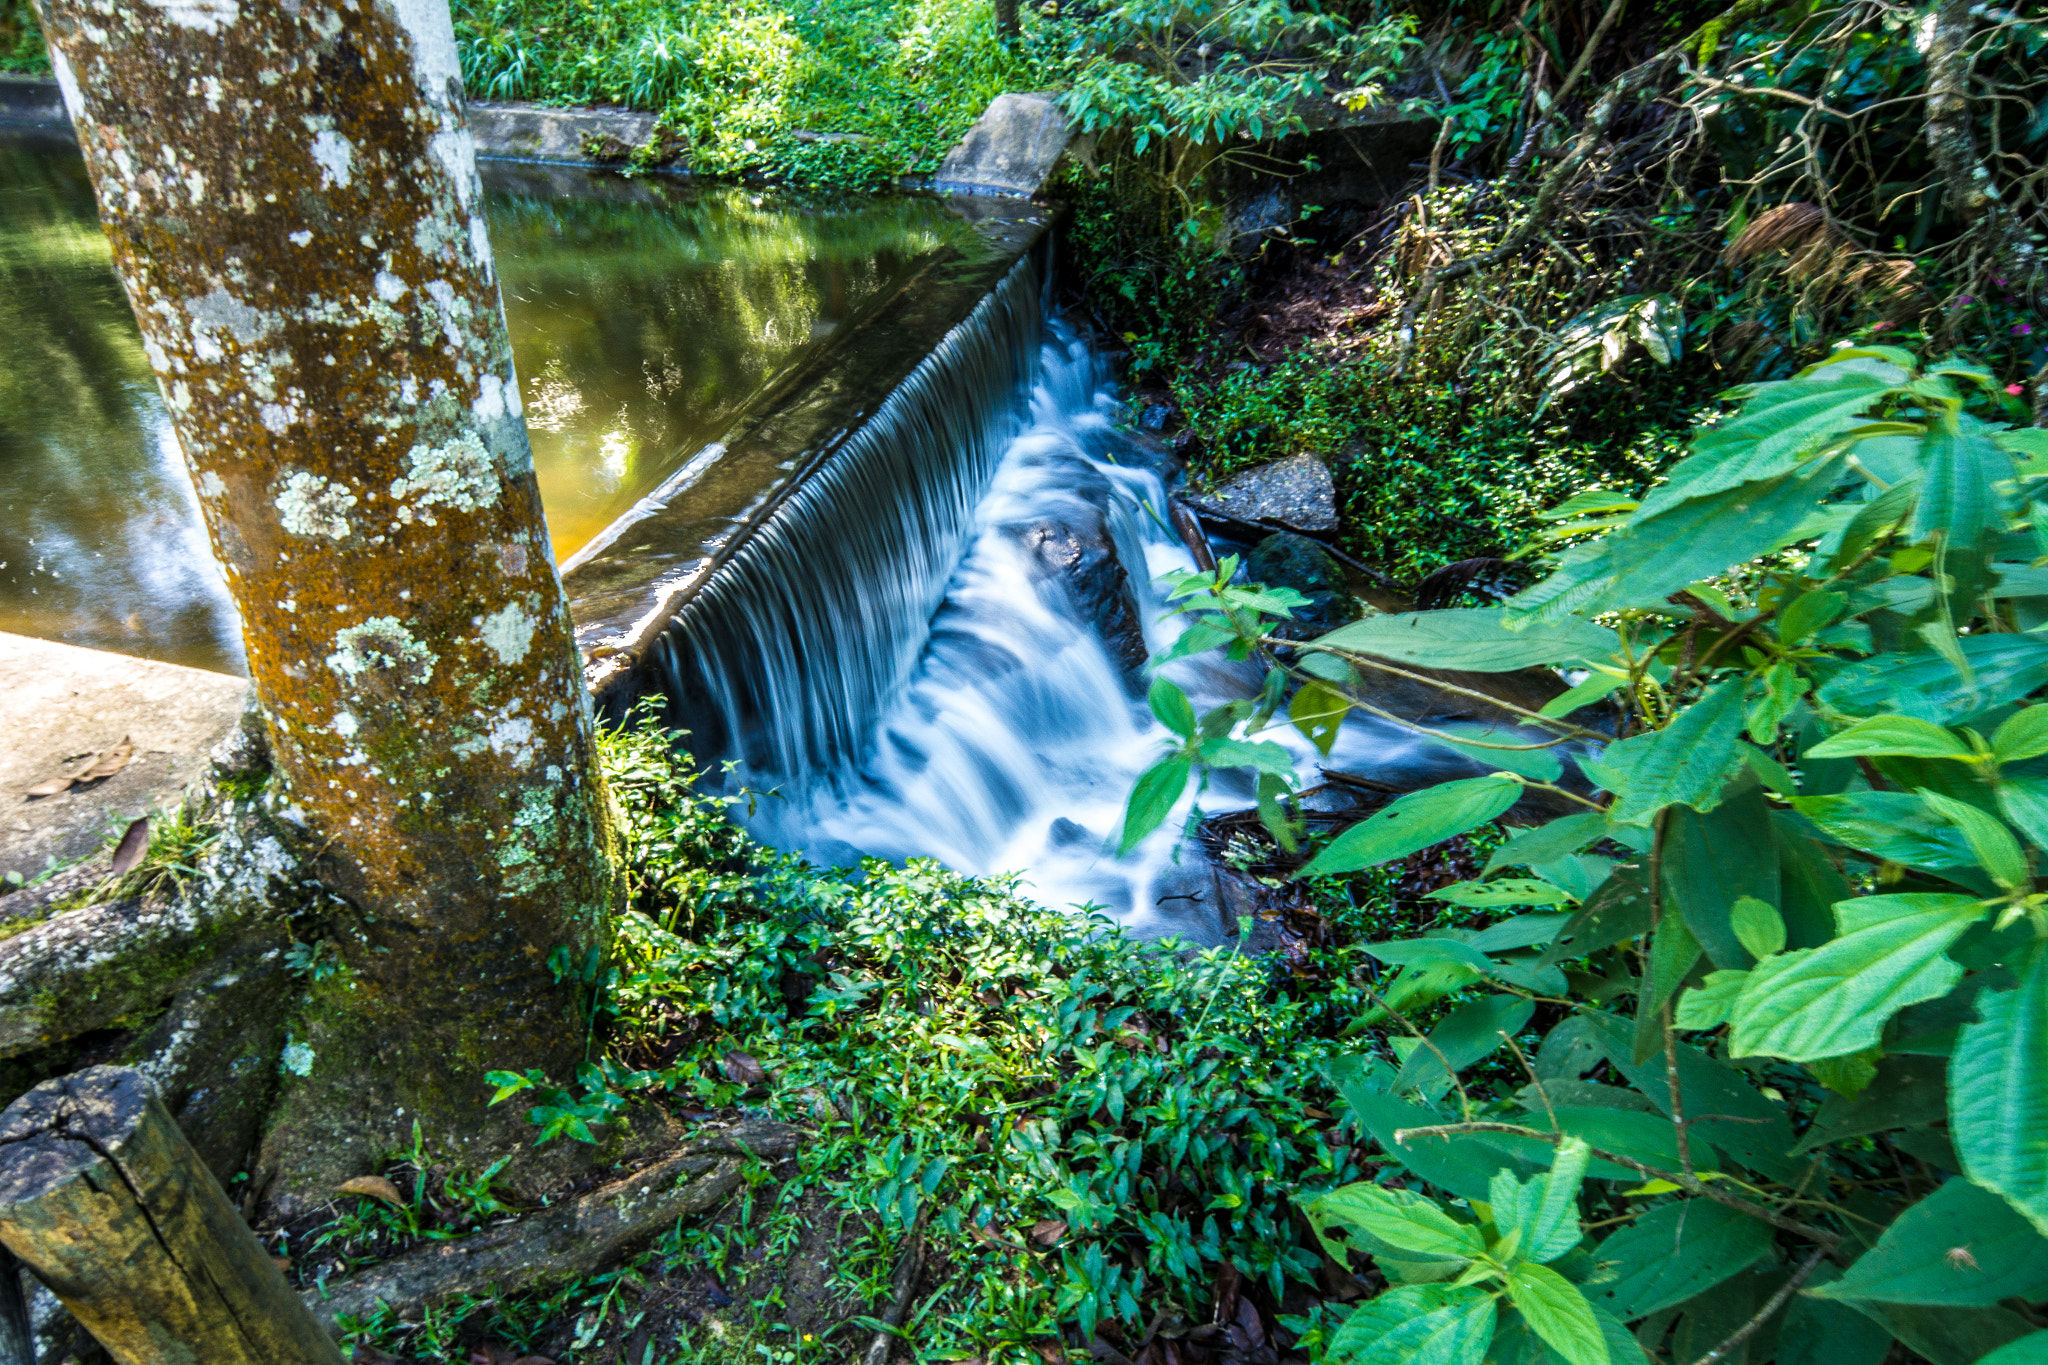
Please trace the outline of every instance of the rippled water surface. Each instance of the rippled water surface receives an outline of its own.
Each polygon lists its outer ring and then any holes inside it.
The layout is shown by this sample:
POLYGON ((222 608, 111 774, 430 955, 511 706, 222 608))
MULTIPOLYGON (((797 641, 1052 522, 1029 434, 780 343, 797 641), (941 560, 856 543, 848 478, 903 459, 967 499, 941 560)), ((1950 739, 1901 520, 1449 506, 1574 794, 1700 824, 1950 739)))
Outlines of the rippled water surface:
MULTIPOLYGON (((486 165, 488 211, 541 489, 558 558, 565 557, 725 430, 746 402, 787 375, 936 250, 972 230, 938 201, 912 198, 807 201, 514 165, 486 165)), ((226 671, 242 671, 239 631, 131 314, 113 273, 82 164, 70 143, 49 136, 0 134, 0 629, 226 671)))

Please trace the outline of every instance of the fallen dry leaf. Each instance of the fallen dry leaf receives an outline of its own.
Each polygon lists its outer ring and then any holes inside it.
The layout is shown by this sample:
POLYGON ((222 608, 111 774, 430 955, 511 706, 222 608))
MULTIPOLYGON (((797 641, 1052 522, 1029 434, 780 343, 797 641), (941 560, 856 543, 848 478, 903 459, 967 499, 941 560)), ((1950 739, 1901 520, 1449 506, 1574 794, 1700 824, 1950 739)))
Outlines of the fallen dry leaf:
POLYGON ((404 1199, 397 1187, 388 1178, 372 1175, 353 1177, 336 1187, 335 1194, 370 1197, 401 1208, 404 1204, 404 1199))
POLYGON ((78 775, 75 780, 81 785, 111 777, 125 768, 133 756, 134 746, 130 737, 124 736, 123 740, 112 748, 101 753, 88 768, 78 775))
POLYGON ((53 796, 70 788, 76 779, 70 776, 51 779, 25 790, 23 795, 31 799, 53 796))
POLYGON ((145 816, 132 822, 124 833, 114 852, 110 868, 110 875, 117 877, 125 875, 140 864, 147 852, 149 844, 150 824, 149 818, 145 816))
POLYGON ((1057 1244, 1068 1230, 1068 1224, 1062 1220, 1049 1218, 1040 1220, 1033 1225, 1029 1234, 1032 1241, 1040 1246, 1049 1248, 1057 1244))
POLYGON ((747 1085, 758 1084, 766 1080, 766 1072, 759 1062, 748 1054, 737 1050, 726 1052, 719 1067, 727 1079, 735 1083, 747 1085))

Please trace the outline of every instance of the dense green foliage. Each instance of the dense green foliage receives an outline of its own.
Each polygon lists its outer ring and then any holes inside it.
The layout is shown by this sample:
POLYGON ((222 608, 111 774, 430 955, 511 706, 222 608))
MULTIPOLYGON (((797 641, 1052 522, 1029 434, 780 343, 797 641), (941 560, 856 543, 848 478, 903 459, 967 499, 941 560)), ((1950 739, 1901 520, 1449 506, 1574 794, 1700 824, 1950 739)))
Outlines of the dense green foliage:
POLYGON ((1398 972, 1383 992, 1392 1017, 1463 991, 1457 1011, 1324 1069, 1385 1161, 1372 1180, 1304 1200, 1332 1255, 1369 1257, 1392 1288, 1337 1326, 1324 1351, 1331 1361, 1452 1365, 1559 1358, 1581 1365, 1738 1351, 1753 1361, 1878 1362, 1894 1340, 1938 1365, 2038 1358, 2040 1306, 2048 1300, 2048 1049, 2048 895, 2037 875, 2048 832, 2048 578, 2041 569, 2048 431, 2009 426, 2018 407, 1988 370, 1954 361, 1924 366, 1898 348, 1846 347, 1790 380, 1742 389, 1739 412, 1696 433, 1690 454, 1640 499, 1588 491, 1552 511, 1550 575, 1500 607, 1373 617, 1284 652, 1265 627, 1290 599, 1191 573, 1174 589, 1195 622, 1175 654, 1219 646, 1269 660, 1274 685, 1198 721, 1170 681, 1154 684, 1154 710, 1182 739, 1133 790, 1129 832, 1155 826, 1196 771, 1248 765, 1282 789, 1260 805, 1279 843, 1290 846, 1285 752, 1255 739, 1294 684, 1290 715, 1326 752, 1336 716, 1372 705, 1374 671, 1420 665, 1493 673, 1536 664, 1579 669, 1585 681, 1517 728, 1446 736, 1493 771, 1401 797, 1315 852, 1301 876, 1340 876, 1398 859, 1501 816, 1533 790, 1578 810, 1513 836, 1474 878, 1437 894, 1507 917, 1485 929, 1446 928, 1368 949, 1398 972), (1468 1070, 1508 1043, 1525 1072, 1513 1088, 1480 1084, 1468 1070), (1564 719, 1605 698, 1619 738, 1564 719), (1514 1038, 1540 1009, 1542 1042, 1526 1053, 1514 1038))
MULTIPOLYGON (((975 881, 930 864, 826 872, 752 843, 728 818, 725 801, 700 794, 666 735, 640 728, 606 734, 603 745, 632 891, 613 962, 601 969, 600 1055, 577 1079, 493 1074, 504 1102, 527 1105, 539 1139, 604 1141, 656 1105, 700 1112, 742 1106, 815 1129, 793 1173, 760 1186, 745 1220, 679 1229, 630 1267, 542 1300, 463 1304, 420 1321, 363 1323, 362 1336, 426 1361, 463 1361, 480 1331, 569 1360, 609 1360, 632 1316, 630 1288, 668 1272, 739 1265, 751 1250, 790 1254, 818 1197, 853 1229, 833 1250, 835 1291, 867 1312, 908 1227, 924 1212, 941 1275, 919 1305, 914 1341, 919 1359, 1030 1360, 1065 1332, 1132 1332, 1164 1310, 1188 1326, 1205 1322, 1225 1264, 1278 1299, 1313 1278, 1321 1257, 1294 1210, 1299 1199, 1361 1177, 1363 1156, 1339 1131, 1336 1093, 1323 1073, 1369 1006, 1370 961, 1357 945, 1401 914, 1432 924, 1439 908, 1395 904, 1382 877, 1332 889, 1333 940, 1284 972, 1233 951, 1183 953, 1130 940, 1106 921, 1033 905, 1001 882, 975 881), (546 1335, 568 1320, 579 1321, 573 1344, 546 1335)), ((495 1209, 489 1177, 434 1172, 413 1152, 390 1166, 405 1206, 362 1201, 294 1251, 311 1277, 433 1237, 460 1235, 495 1209)), ((765 1347, 808 1359, 849 1359, 865 1336, 841 1314, 815 1324, 771 1307, 754 1327, 765 1347)), ((655 1361, 726 1357, 701 1335, 677 1357, 663 1338, 655 1361)))
POLYGON ((901 174, 928 171, 996 94, 1041 85, 1048 53, 1041 27, 1033 22, 1018 41, 1000 39, 989 6, 976 0, 832 0, 828 3, 737 6, 628 0, 600 5, 560 0, 458 0, 456 26, 466 83, 473 98, 612 103, 655 110, 689 143, 688 162, 699 174, 764 174, 801 183, 871 185, 901 174))
POLYGON ((27 0, 0 0, 0 73, 13 72, 40 73, 48 70, 48 59, 32 9, 27 0))

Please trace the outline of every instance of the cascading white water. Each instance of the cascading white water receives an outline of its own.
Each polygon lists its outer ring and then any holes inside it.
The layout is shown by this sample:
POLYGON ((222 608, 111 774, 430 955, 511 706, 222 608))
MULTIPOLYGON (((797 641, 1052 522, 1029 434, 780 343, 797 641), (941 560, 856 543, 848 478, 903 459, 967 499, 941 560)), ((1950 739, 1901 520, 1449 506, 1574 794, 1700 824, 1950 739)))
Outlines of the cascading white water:
MULTIPOLYGON (((1193 568, 1191 557, 1164 525, 1165 491, 1158 475, 1132 462, 1138 448, 1115 430, 1108 368, 1071 331, 1054 321, 1040 355, 1027 426, 1010 443, 976 512, 974 538, 949 584, 910 680, 883 713, 865 757, 784 787, 758 807, 753 826, 766 839, 828 863, 847 864, 864 854, 895 860, 924 856, 973 874, 1022 873, 1026 893, 1049 905, 1096 905, 1138 934, 1216 943, 1228 931, 1193 855, 1178 847, 1179 813, 1124 860, 1113 852, 1125 801, 1136 777, 1159 757, 1168 738, 1083 604, 1034 550, 1049 528, 1095 525, 1107 533, 1125 569, 1147 651, 1163 649, 1179 631, 1152 580, 1169 570, 1193 568)), ((1356 717, 1345 728, 1335 760, 1363 771, 1427 769, 1431 778, 1476 770, 1442 749, 1424 753, 1411 735, 1356 717)), ((1209 656, 1168 666, 1199 707, 1248 693, 1258 678, 1209 656)), ((1211 811, 1247 807, 1252 792, 1225 773, 1202 799, 1211 811)), ((1304 773, 1314 773, 1313 747, 1283 723, 1261 735, 1289 746, 1304 773)), ((764 773, 751 781, 760 790, 776 785, 764 773)))

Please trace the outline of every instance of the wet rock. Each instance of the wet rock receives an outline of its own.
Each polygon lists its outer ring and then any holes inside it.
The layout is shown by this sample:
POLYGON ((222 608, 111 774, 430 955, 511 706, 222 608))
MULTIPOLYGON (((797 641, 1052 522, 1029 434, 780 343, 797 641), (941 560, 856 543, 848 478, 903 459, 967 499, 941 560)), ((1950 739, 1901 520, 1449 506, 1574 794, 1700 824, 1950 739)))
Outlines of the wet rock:
POLYGON ((1296 531, 1325 532, 1336 530, 1338 523, 1334 484, 1327 467, 1315 456, 1303 454, 1275 461, 1237 475, 1206 496, 1190 500, 1201 510, 1242 522, 1282 526, 1296 531))
POLYGON ((1018 529, 1019 538, 1033 557, 1043 581, 1056 581, 1069 597, 1077 613, 1093 626, 1112 658, 1134 679, 1148 657, 1138 605, 1102 511, 1081 503, 1057 515, 1018 529))
POLYGON ((1279 633, 1312 639, 1358 617, 1357 602, 1349 595, 1342 567, 1320 544, 1293 532, 1277 532, 1260 541, 1246 557, 1244 570, 1247 580, 1271 587, 1290 587, 1308 598, 1311 605, 1297 610, 1290 629, 1282 629, 1279 633))
POLYGON ((1163 432, 1177 414, 1177 410, 1170 404, 1151 404, 1144 409, 1140 419, 1140 425, 1145 431, 1157 434, 1163 432))

